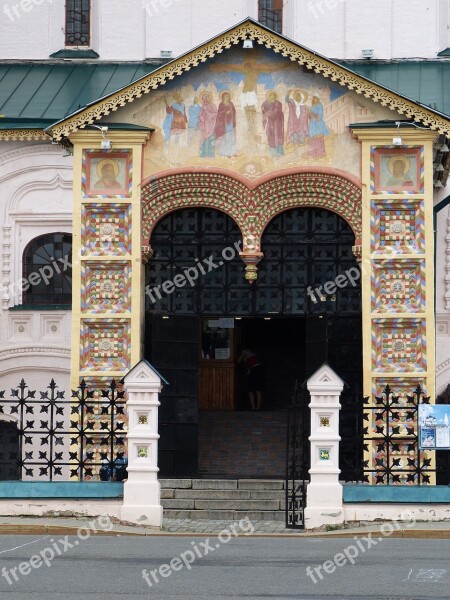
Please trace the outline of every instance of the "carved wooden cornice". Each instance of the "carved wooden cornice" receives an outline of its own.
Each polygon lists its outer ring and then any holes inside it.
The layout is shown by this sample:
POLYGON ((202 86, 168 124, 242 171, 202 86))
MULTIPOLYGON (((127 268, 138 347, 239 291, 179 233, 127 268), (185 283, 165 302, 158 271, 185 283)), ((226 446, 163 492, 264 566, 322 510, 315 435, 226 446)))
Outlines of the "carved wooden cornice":
POLYGON ((43 130, 35 129, 10 129, 6 130, 0 130, 0 141, 46 141, 50 142, 51 138, 43 130))
POLYGON ((53 138, 58 141, 75 131, 95 122, 171 80, 246 39, 250 39, 259 44, 266 47, 298 64, 380 104, 446 135, 450 135, 450 121, 438 113, 366 79, 361 76, 266 29, 252 20, 248 20, 217 37, 200 47, 167 64, 134 83, 61 121, 51 128, 53 138))

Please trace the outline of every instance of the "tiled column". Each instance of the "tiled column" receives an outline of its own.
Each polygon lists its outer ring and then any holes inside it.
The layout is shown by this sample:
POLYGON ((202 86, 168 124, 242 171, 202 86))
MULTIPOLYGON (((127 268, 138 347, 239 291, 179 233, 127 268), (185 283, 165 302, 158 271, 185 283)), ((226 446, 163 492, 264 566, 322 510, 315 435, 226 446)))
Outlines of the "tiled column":
MULTIPOLYGON (((354 134, 362 143, 363 221, 362 259, 363 293, 364 395, 379 398, 386 385, 390 386, 404 408, 399 410, 397 422, 389 426, 389 434, 401 436, 407 434, 406 425, 402 423, 407 414, 406 397, 420 384, 434 402, 435 392, 434 272, 433 195, 433 142, 437 135, 431 131, 404 127, 400 129, 355 129, 354 134), (394 138, 401 137, 403 146, 393 145, 394 138)), ((368 483, 402 484, 434 483, 433 475, 423 474, 420 483, 412 472, 415 460, 408 443, 393 444, 388 460, 382 437, 385 433, 381 417, 378 423, 375 410, 373 420, 365 423, 369 437, 380 435, 380 441, 371 442, 365 457, 366 467, 371 468, 376 464, 393 469, 393 474, 385 477, 373 475, 368 483), (395 473, 395 469, 409 469, 412 473, 395 473)))
MULTIPOLYGON (((101 150, 101 132, 82 130, 70 136, 74 146, 73 263, 72 271, 73 283, 71 377, 71 388, 76 390, 81 379, 85 379, 90 388, 100 389, 113 379, 119 381, 141 358, 141 343, 143 312, 143 268, 141 254, 141 210, 140 195, 142 147, 148 135, 148 131, 109 131, 107 135, 112 144, 112 150, 101 150)), ((108 426, 108 416, 93 415, 94 426, 99 430, 108 426)), ((101 449, 97 448, 93 462, 99 462, 101 449)))

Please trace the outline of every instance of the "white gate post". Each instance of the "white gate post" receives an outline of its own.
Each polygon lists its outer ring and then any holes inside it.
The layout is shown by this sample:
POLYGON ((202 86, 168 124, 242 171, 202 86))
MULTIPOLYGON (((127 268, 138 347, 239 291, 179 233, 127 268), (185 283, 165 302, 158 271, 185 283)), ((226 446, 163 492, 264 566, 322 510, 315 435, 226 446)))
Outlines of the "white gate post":
POLYGON ((158 527, 162 527, 163 511, 160 498, 160 485, 158 479, 158 420, 159 394, 163 383, 167 383, 147 361, 142 360, 124 377, 124 386, 127 396, 128 430, 127 438, 128 442, 128 479, 124 485, 124 496, 121 517, 123 521, 158 527))
POLYGON ((307 380, 307 387, 311 396, 311 401, 309 405, 311 413, 311 434, 309 438, 311 455, 310 482, 307 487, 307 500, 305 512, 305 529, 312 529, 328 524, 340 524, 344 522, 343 498, 342 486, 339 482, 339 444, 340 440, 339 427, 340 395, 344 386, 343 382, 328 365, 324 364, 307 380))

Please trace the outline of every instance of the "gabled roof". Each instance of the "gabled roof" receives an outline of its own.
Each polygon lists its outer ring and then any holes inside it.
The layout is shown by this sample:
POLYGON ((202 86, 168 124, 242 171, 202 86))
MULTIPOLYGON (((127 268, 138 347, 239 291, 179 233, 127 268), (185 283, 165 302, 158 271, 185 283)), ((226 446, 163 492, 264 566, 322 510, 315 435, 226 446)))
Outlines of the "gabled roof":
POLYGON ((246 39, 251 39, 256 42, 325 77, 376 102, 388 107, 407 118, 420 123, 444 134, 450 135, 450 122, 449 117, 439 112, 357 74, 353 71, 266 28, 251 19, 246 20, 195 49, 164 65, 142 78, 112 94, 106 96, 54 124, 49 130, 55 140, 60 140, 75 131, 95 122, 121 107, 139 98, 185 72, 246 39))

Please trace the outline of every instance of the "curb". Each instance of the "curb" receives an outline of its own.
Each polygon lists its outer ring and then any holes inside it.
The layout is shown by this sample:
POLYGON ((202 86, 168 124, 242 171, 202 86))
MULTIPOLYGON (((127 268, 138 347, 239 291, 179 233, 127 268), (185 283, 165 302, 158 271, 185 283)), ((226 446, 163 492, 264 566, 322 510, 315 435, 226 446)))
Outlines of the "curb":
MULTIPOLYGON (((0 535, 77 535, 78 529, 84 528, 82 524, 74 526, 15 524, 0 524, 0 535)), ((320 532, 314 533, 295 532, 289 533, 256 533, 246 537, 261 538, 325 538, 350 539, 363 538, 375 534, 380 534, 379 528, 362 532, 355 531, 351 532, 347 531, 320 532)), ((210 537, 218 534, 222 531, 212 532, 175 532, 155 530, 144 531, 140 530, 132 530, 114 529, 109 531, 101 530, 97 531, 91 531, 91 536, 104 536, 115 537, 119 536, 142 537, 210 537)), ((450 530, 430 529, 395 530, 390 535, 380 536, 381 539, 393 538, 412 539, 450 539, 450 530)))

